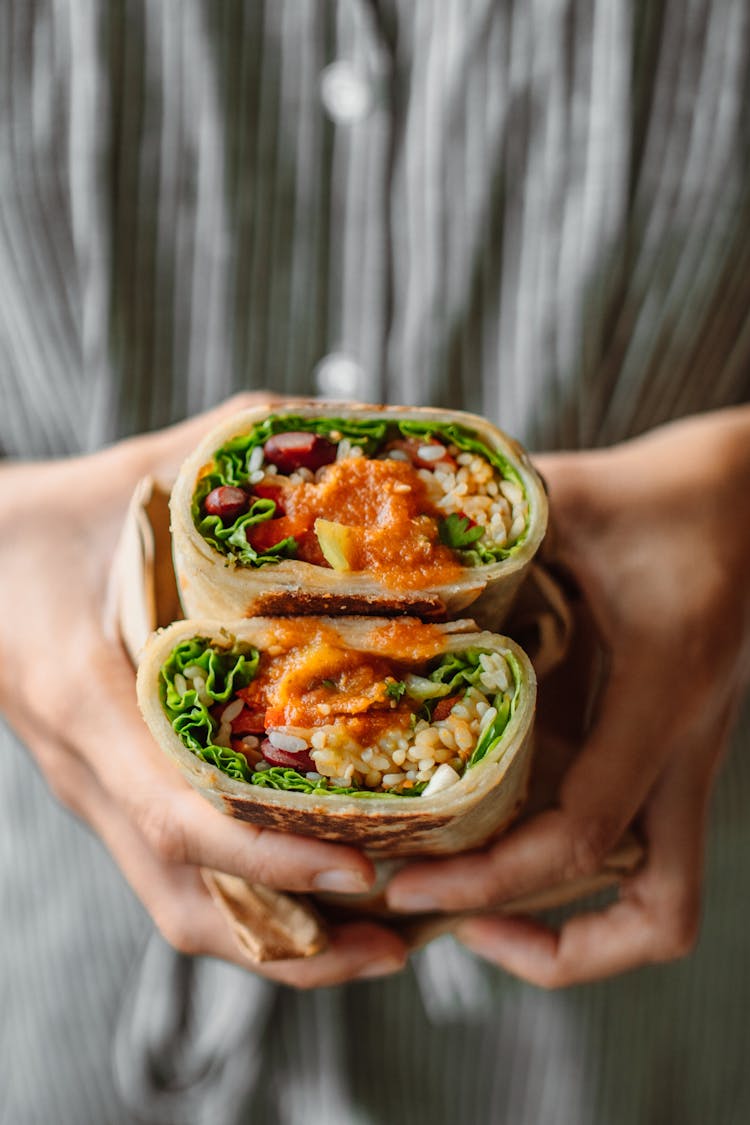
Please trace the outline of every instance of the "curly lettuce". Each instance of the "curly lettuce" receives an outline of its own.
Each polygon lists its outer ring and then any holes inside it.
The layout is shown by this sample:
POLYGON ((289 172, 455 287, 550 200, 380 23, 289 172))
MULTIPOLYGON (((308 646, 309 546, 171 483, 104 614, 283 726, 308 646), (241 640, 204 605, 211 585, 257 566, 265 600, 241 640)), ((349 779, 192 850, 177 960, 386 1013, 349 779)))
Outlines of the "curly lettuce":
POLYGON ((258 650, 250 646, 237 646, 227 649, 219 649, 203 638, 195 638, 178 644, 160 669, 160 688, 162 704, 175 732, 186 747, 199 757, 237 780, 252 781, 252 769, 244 756, 213 742, 219 724, 209 711, 216 704, 229 702, 241 688, 247 687, 257 673, 260 656, 258 650), (185 676, 185 670, 194 666, 205 673, 205 687, 200 695, 185 676), (175 682, 180 675, 182 683, 175 682), (186 690, 180 690, 184 683, 186 690))

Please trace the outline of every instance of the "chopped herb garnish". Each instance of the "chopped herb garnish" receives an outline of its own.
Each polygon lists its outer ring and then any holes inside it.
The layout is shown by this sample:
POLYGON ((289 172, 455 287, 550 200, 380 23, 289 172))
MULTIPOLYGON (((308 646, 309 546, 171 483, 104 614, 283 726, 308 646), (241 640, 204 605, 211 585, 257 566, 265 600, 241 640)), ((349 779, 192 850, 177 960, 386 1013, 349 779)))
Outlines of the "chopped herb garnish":
POLYGON ((439 521, 438 528, 439 536, 442 543, 454 549, 462 549, 470 546, 484 535, 484 528, 471 522, 469 518, 452 512, 446 518, 439 521))
POLYGON ((386 693, 389 697, 397 702, 400 701, 406 690, 406 684, 402 681, 392 681, 386 684, 386 693))

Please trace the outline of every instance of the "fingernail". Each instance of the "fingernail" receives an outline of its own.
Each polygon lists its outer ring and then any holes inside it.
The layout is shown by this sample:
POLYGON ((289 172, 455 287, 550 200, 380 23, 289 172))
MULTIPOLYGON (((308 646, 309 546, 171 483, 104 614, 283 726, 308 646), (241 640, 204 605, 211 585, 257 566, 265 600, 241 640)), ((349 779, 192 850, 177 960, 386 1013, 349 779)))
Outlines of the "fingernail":
POLYGON ((391 958, 387 960, 377 961, 367 964, 356 974, 358 979, 368 979, 380 977, 393 974, 400 971, 403 967, 400 961, 391 958))
POLYGON ((319 872, 314 878, 313 883, 314 889, 327 892, 347 894, 360 894, 366 892, 369 888, 369 884, 360 873, 351 870, 328 870, 319 872))
POLYGON ((396 892, 389 892, 387 899, 388 906, 397 911, 418 913, 435 911, 439 909, 439 905, 434 898, 424 893, 396 892))

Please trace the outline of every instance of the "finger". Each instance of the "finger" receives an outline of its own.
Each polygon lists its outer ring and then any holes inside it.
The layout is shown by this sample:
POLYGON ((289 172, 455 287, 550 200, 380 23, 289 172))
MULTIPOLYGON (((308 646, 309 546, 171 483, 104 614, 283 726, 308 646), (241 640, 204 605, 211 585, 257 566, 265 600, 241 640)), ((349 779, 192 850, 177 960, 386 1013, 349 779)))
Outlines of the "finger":
POLYGON ((152 739, 137 708, 133 673, 123 653, 113 647, 101 645, 89 666, 96 668, 99 682, 84 706, 70 715, 67 735, 78 747, 108 796, 123 809, 156 856, 168 863, 205 866, 272 887, 297 891, 325 890, 359 894, 368 889, 374 880, 373 863, 355 848, 264 829, 223 814, 192 789, 152 739))
POLYGON ((591 470, 591 461, 597 457, 597 451, 577 451, 574 455, 569 453, 555 453, 535 454, 533 458, 534 467, 544 480, 549 502, 549 516, 547 532, 540 549, 540 558, 547 562, 569 563, 571 556, 578 557, 577 545, 587 536, 601 526, 601 512, 596 508, 598 493, 586 482, 591 470))
POLYGON ((352 922, 332 929, 328 947, 322 952, 310 958, 282 961, 264 964, 261 968, 263 975, 273 980, 304 989, 340 984, 353 979, 372 979, 401 971, 406 963, 407 950, 403 941, 392 931, 369 922, 352 922))
POLYGON ((635 683, 631 663, 624 659, 624 667, 615 667, 604 696, 600 714, 586 743, 562 781, 558 806, 535 816, 483 850, 444 860, 409 865, 396 874, 387 891, 388 906, 399 911, 459 910, 483 907, 596 873, 642 805, 667 757, 667 745, 660 742, 665 725, 663 701, 656 697, 655 679, 641 663, 635 683), (643 739, 643 730, 650 730, 650 740, 643 739))
POLYGON ((62 758, 58 744, 21 722, 19 732, 33 748, 43 767, 55 764, 47 776, 60 783, 52 785, 56 796, 94 830, 111 853, 120 870, 168 943, 184 954, 220 957, 274 980, 300 988, 322 987, 354 979, 374 978, 401 970, 408 953, 403 941, 387 928, 361 921, 333 928, 326 951, 314 957, 259 964, 246 957, 209 895, 198 869, 190 865, 170 863, 156 856, 96 778, 95 774, 76 756, 62 758))
POLYGON ((180 952, 191 955, 214 956, 237 964, 271 980, 305 989, 337 984, 348 980, 381 976, 399 971, 405 963, 407 951, 402 940, 386 928, 367 923, 354 923, 332 929, 327 949, 313 957, 258 963, 251 960, 237 943, 226 921, 214 904, 196 866, 166 862, 154 854, 126 818, 105 798, 92 819, 94 827, 108 847, 129 883, 146 907, 165 940, 180 952))
POLYGON ((532 983, 549 988, 602 979, 648 963, 668 961, 688 954, 697 938, 700 914, 700 894, 707 808, 714 757, 710 747, 708 753, 697 751, 673 762, 659 782, 645 810, 644 823, 648 844, 648 860, 643 870, 623 885, 620 901, 605 910, 576 916, 564 924, 558 933, 529 918, 477 917, 461 923, 456 935, 468 947, 508 971, 532 983))

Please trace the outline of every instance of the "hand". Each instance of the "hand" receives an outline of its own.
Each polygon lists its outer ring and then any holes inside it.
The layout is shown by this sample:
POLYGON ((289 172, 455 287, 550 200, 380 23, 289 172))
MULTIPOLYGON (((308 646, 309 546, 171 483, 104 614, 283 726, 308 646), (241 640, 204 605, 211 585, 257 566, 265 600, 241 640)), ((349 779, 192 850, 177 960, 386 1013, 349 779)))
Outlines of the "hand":
MULTIPOLYGON (((214 412, 166 431, 127 441, 96 455, 60 462, 6 465, 0 473, 0 706, 35 757, 55 795, 99 834, 166 939, 183 952, 209 954, 255 968, 244 960, 203 883, 199 869, 205 866, 281 889, 307 892, 317 887, 364 892, 375 878, 370 860, 355 849, 257 828, 219 813, 188 785, 149 735, 135 703, 134 673, 119 645, 105 634, 103 615, 106 587, 112 555, 132 490, 142 475, 174 476, 183 458, 222 413, 264 401, 263 396, 242 396, 214 412)), ((406 956, 402 941, 383 927, 358 922, 338 928, 327 951, 304 961, 278 962, 255 970, 271 978, 305 988, 398 969, 406 956)))
POLYGON ((551 549, 583 593, 610 658, 609 675, 595 721, 560 786, 557 807, 536 815, 479 853, 405 867, 391 882, 387 901, 396 910, 482 911, 511 898, 594 873, 626 828, 636 821, 648 849, 644 867, 622 885, 619 901, 603 911, 576 915, 557 934, 533 919, 489 914, 460 922, 456 935, 474 951, 524 979, 549 988, 604 977, 645 963, 681 957, 693 947, 698 931, 706 814, 712 780, 726 746, 741 693, 748 681, 750 514, 750 408, 740 408, 677 423, 611 450, 540 457, 537 464, 548 482, 553 520, 551 549))

